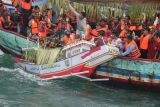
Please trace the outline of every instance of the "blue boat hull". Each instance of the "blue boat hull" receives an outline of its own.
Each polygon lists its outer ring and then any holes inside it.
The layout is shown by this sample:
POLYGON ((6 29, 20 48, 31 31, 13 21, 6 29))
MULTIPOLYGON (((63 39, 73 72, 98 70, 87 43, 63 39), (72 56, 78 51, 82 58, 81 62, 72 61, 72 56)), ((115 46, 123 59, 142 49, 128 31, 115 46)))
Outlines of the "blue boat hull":
POLYGON ((22 49, 27 47, 31 48, 29 47, 32 47, 36 46, 36 43, 32 40, 31 39, 27 40, 27 38, 25 36, 17 34, 17 33, 3 29, 1 29, 0 32, 0 48, 5 52, 11 54, 15 56, 16 54, 16 56, 20 56, 22 53, 22 49))
MULTIPOLYGON (((100 82, 108 86, 116 87, 120 88, 129 89, 143 90, 156 91, 160 91, 160 73, 156 72, 151 73, 149 72, 145 72, 130 70, 129 69, 127 70, 121 68, 115 65, 109 66, 103 66, 106 64, 102 64, 97 68, 95 72, 92 76, 92 78, 96 78, 100 79, 107 78, 110 80, 106 81, 100 82)), ((155 62, 156 64, 160 62, 155 62)), ((144 64, 147 62, 143 63, 144 64)), ((152 64, 154 63, 153 61, 152 64)), ((124 58, 123 60, 125 60, 124 58)), ((148 63, 150 63, 149 61, 148 63)), ((132 69, 131 67, 130 69, 132 69)), ((153 70, 154 72, 154 69, 153 70)))

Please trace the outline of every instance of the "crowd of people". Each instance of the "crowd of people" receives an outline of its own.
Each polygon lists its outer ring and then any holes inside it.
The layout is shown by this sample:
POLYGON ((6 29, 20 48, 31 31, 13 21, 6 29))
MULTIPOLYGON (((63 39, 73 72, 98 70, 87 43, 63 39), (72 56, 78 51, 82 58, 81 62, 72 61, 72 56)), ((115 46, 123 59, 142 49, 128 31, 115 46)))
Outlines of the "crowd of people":
POLYGON ((14 0, 12 5, 16 7, 12 14, 7 7, 3 4, 1 0, 0 5, 0 28, 14 31, 19 33, 25 36, 27 36, 36 40, 37 37, 40 38, 41 44, 47 47, 51 48, 59 46, 64 46, 83 39, 95 42, 96 46, 100 46, 106 44, 115 46, 119 48, 121 52, 120 56, 127 56, 133 58, 160 59, 160 13, 156 13, 154 22, 148 21, 144 12, 144 18, 137 24, 133 23, 130 16, 121 17, 117 17, 110 19, 105 19, 101 18, 97 20, 91 17, 89 19, 85 12, 77 12, 75 8, 72 6, 68 0, 64 0, 69 9, 68 11, 59 15, 55 21, 56 12, 49 8, 40 11, 40 8, 37 6, 31 6, 32 0, 20 0, 20 6, 15 2, 18 0, 14 0))

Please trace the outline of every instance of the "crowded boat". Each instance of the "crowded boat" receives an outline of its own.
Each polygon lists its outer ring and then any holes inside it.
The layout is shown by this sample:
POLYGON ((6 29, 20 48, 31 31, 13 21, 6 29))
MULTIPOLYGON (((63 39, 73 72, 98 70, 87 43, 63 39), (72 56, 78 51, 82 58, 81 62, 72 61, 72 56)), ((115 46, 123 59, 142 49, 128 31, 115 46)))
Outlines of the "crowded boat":
POLYGON ((95 43, 97 47, 107 44, 107 45, 111 45, 120 49, 120 53, 117 57, 122 57, 126 56, 135 59, 139 58, 150 59, 155 59, 160 60, 160 13, 156 13, 153 20, 149 20, 146 13, 142 13, 143 17, 137 24, 132 21, 132 17, 126 15, 125 17, 118 16, 111 18, 107 18, 99 17, 99 19, 89 18, 84 11, 80 12, 75 9, 72 4, 67 0, 63 0, 68 8, 67 12, 61 11, 56 19, 56 12, 50 8, 46 8, 41 10, 39 6, 31 6, 32 0, 13 0, 12 5, 15 7, 14 12, 11 12, 1 0, 0 3, 0 28, 16 32, 27 37, 32 38, 35 42, 40 41, 40 45, 44 48, 50 48, 63 47, 77 42, 81 40, 91 41, 95 43))

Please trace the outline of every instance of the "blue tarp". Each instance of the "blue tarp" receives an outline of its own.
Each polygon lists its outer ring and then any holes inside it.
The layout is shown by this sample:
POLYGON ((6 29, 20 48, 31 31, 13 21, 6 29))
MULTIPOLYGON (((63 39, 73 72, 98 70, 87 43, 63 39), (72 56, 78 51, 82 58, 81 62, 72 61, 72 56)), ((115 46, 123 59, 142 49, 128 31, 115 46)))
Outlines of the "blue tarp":
POLYGON ((32 6, 41 5, 47 3, 48 0, 40 0, 36 2, 32 2, 32 6))

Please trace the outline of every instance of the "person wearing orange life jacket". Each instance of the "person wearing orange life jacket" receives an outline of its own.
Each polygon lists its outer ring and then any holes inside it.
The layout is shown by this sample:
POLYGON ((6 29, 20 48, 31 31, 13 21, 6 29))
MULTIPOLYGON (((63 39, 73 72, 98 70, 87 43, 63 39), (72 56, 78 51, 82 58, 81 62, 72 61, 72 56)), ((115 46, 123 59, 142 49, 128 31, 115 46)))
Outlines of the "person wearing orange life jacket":
POLYGON ((23 22, 21 30, 21 34, 26 35, 27 33, 27 27, 29 20, 29 16, 31 15, 32 11, 31 6, 32 0, 20 0, 21 12, 22 14, 23 22))
POLYGON ((125 40, 127 33, 127 29, 123 29, 120 33, 119 37, 123 42, 125 40))
POLYGON ((66 16, 66 21, 65 26, 66 30, 71 31, 71 26, 69 22, 69 17, 66 16))
POLYGON ((145 28, 143 33, 140 38, 140 49, 142 56, 141 54, 141 58, 147 58, 148 44, 149 40, 152 36, 150 33, 150 29, 149 28, 145 28))
POLYGON ((73 42, 70 36, 70 32, 68 31, 67 30, 63 36, 63 40, 65 45, 69 45, 73 42))
POLYGON ((137 30, 137 27, 135 25, 131 25, 129 28, 129 30, 133 31, 137 30))
POLYGON ((86 39, 88 41, 94 41, 95 38, 98 38, 98 31, 96 29, 92 29, 94 30, 91 30, 90 34, 86 36, 85 40, 86 39))
POLYGON ((122 53, 118 56, 127 56, 131 58, 136 59, 140 57, 141 55, 140 50, 139 50, 137 45, 133 39, 133 36, 130 34, 126 36, 125 50, 126 51, 122 53))
POLYGON ((46 9, 46 10, 48 17, 51 21, 52 23, 52 10, 49 8, 46 9))
POLYGON ((0 29, 4 28, 3 27, 4 18, 2 16, 0 12, 0 29))
POLYGON ((107 33, 108 25, 106 24, 106 20, 105 19, 101 19, 100 26, 101 27, 97 29, 98 33, 100 31, 104 31, 106 37, 107 33))
POLYGON ((44 19, 47 25, 47 27, 49 30, 52 26, 51 20, 48 18, 48 15, 46 15, 45 14, 44 19))
POLYGON ((11 20, 10 13, 9 15, 7 11, 6 10, 3 14, 3 17, 4 21, 3 22, 3 26, 4 28, 9 30, 11 27, 11 20))
POLYGON ((12 3, 13 6, 16 7, 18 5, 19 1, 20 0, 13 0, 12 3))
MULTIPOLYGON (((69 17, 69 18, 71 22, 70 24, 71 24, 74 30, 76 30, 76 26, 77 22, 76 16, 70 9, 67 13, 66 11, 66 16, 69 17)), ((76 11, 75 7, 74 8, 76 11)))
POLYGON ((34 18, 29 21, 29 26, 31 30, 31 34, 33 38, 34 37, 38 35, 39 31, 38 27, 39 25, 39 23, 38 16, 34 16, 34 18))
POLYGON ((39 36, 42 38, 46 38, 47 34, 47 27, 46 23, 44 19, 44 18, 43 16, 41 22, 40 20, 39 29, 39 36))

